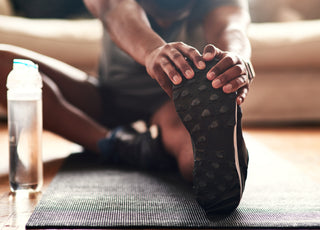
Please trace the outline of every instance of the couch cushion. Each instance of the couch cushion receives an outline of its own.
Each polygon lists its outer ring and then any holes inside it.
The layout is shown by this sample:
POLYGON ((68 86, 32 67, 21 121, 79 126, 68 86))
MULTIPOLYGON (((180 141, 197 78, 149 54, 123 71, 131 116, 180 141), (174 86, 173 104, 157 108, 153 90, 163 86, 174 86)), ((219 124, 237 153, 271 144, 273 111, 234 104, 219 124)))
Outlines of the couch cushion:
POLYGON ((249 35, 252 45, 252 57, 253 63, 256 68, 311 68, 313 67, 320 68, 320 60, 319 56, 320 50, 320 25, 320 20, 311 20, 309 21, 303 21, 280 23, 252 23, 249 29, 249 35))
POLYGON ((307 70, 272 70, 268 71, 259 69, 257 72, 257 77, 250 87, 250 91, 246 100, 242 106, 244 113, 244 122, 253 124, 280 123, 309 122, 320 122, 320 99, 319 101, 320 70, 313 69, 307 70))
POLYGON ((5 43, 23 47, 60 60, 84 70, 91 70, 97 66, 100 49, 100 40, 102 36, 102 27, 100 21, 96 19, 68 20, 46 19, 27 19, 18 17, 6 16, 0 15, 0 43, 5 43))
POLYGON ((13 11, 12 13, 12 9, 11 4, 9 0, 0 0, 0 15, 12 15, 13 11))

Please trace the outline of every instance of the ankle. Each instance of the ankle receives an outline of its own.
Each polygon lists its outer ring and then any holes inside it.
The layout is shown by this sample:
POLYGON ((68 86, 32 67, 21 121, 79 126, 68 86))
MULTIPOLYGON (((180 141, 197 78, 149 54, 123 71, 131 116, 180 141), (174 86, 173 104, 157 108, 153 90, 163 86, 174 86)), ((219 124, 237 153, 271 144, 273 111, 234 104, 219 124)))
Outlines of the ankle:
POLYGON ((101 156, 104 161, 108 161, 113 160, 112 157, 114 150, 115 152, 116 138, 116 133, 117 129, 116 129, 112 131, 107 131, 103 138, 100 139, 97 144, 96 147, 98 151, 97 151, 101 156))

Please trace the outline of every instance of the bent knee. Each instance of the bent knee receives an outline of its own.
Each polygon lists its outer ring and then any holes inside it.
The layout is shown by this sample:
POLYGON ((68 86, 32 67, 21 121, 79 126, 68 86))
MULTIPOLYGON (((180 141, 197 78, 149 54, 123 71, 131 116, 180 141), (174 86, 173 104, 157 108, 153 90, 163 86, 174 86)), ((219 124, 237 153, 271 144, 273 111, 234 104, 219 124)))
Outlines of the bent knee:
POLYGON ((194 162, 193 153, 192 151, 187 151, 182 153, 181 153, 177 159, 179 168, 182 175, 187 181, 192 181, 193 175, 194 162))
POLYGON ((168 101, 168 102, 161 106, 154 114, 151 119, 151 123, 156 124, 162 127, 177 128, 181 127, 183 125, 175 109, 175 107, 172 101, 168 101))
POLYGON ((53 119, 56 120, 60 118, 60 114, 63 109, 64 105, 64 98, 63 98, 59 89, 55 83, 49 78, 42 74, 43 80, 43 120, 44 124, 43 124, 45 129, 51 130, 51 124, 53 119))

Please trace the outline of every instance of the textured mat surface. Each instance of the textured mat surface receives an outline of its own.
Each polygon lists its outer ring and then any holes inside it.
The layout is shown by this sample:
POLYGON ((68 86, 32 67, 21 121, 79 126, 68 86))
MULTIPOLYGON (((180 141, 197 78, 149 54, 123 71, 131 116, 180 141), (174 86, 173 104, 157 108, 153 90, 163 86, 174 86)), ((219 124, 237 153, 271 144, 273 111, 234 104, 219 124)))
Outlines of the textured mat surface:
POLYGON ((192 194, 191 185, 184 183, 179 175, 173 172, 168 172, 160 174, 103 166, 93 158, 82 154, 73 155, 69 157, 60 171, 44 194, 27 224, 27 228, 161 228, 213 228, 217 227, 228 228, 276 228, 280 227, 299 228, 320 228, 320 185, 311 180, 294 167, 284 160, 274 155, 264 148, 253 144, 248 144, 251 155, 248 180, 242 201, 238 209, 228 216, 218 216, 208 218, 195 201, 192 194))

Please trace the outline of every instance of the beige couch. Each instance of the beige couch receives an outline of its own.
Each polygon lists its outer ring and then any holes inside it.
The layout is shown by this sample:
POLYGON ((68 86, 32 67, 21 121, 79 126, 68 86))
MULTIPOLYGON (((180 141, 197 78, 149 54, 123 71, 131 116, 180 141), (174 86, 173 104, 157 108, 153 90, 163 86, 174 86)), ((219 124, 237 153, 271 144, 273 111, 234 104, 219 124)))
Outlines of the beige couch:
MULTIPOLYGON (((252 60, 256 70, 257 76, 251 88, 249 96, 243 106, 244 112, 244 121, 248 124, 291 123, 320 121, 320 102, 319 98, 320 74, 320 29, 320 20, 303 21, 276 23, 253 23, 248 30, 253 49, 252 60)), ((99 21, 95 19, 77 20, 26 19, 12 16, 9 9, 0 16, 0 43, 6 43, 21 46, 61 60, 86 71, 95 72, 99 56, 102 27, 99 21)))
POLYGON ((320 20, 313 20, 309 21, 288 22, 280 23, 270 23, 252 24, 249 31, 249 36, 253 47, 252 60, 257 73, 257 77, 253 83, 249 97, 243 107, 246 113, 245 120, 249 122, 315 122, 320 122, 320 102, 319 98, 320 88, 320 29, 320 20))

